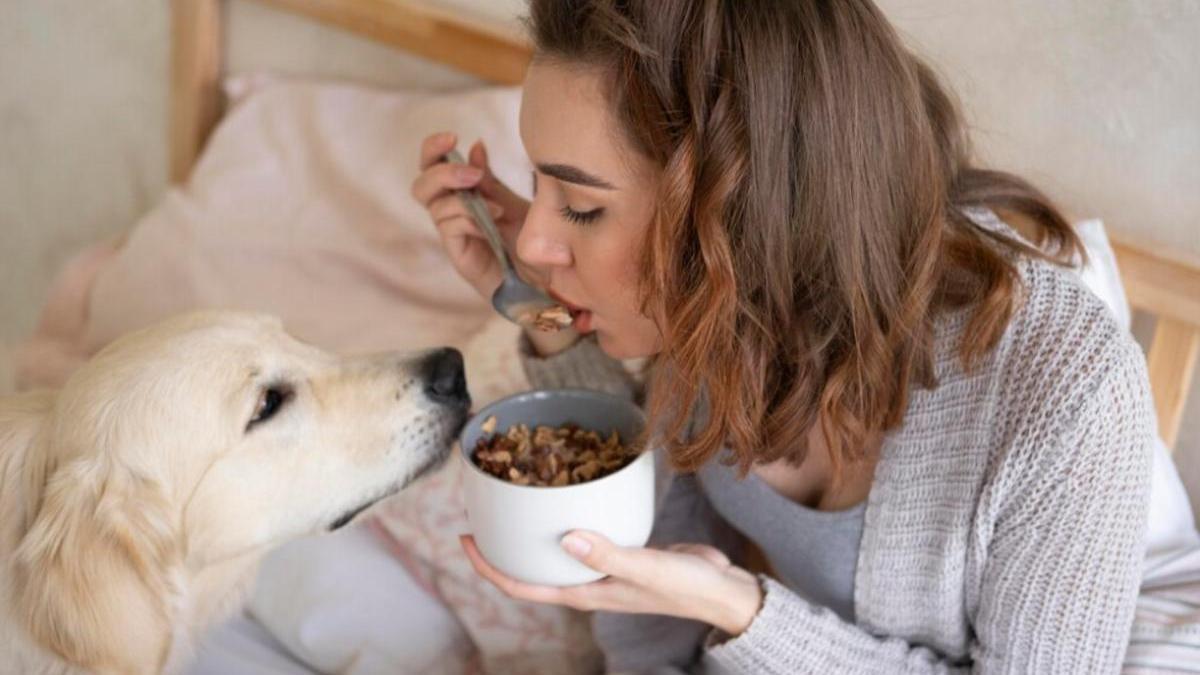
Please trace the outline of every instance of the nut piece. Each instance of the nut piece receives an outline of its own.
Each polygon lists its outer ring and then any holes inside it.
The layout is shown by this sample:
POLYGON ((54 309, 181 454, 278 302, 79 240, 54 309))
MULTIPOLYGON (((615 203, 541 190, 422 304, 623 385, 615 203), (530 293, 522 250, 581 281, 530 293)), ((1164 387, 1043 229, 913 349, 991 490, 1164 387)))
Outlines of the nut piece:
POLYGON ((606 439, 595 431, 585 430, 571 423, 558 428, 539 426, 532 430, 525 424, 513 425, 502 433, 496 433, 496 419, 491 417, 480 426, 487 436, 480 439, 472 453, 472 462, 489 474, 517 485, 545 486, 558 487, 583 483, 608 475, 628 465, 639 453, 621 443, 619 435, 614 429, 606 439))
POLYGON ((573 319, 568 309, 560 305, 556 305, 537 311, 526 311, 519 315, 518 323, 524 326, 532 326, 542 332, 554 332, 573 325, 573 319))

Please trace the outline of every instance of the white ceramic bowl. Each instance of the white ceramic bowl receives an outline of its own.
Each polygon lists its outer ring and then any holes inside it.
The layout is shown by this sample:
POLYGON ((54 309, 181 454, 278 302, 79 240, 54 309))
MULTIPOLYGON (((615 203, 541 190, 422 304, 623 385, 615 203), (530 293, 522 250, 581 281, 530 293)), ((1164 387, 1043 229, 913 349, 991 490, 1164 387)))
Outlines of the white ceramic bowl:
POLYGON ((469 457, 482 433, 480 427, 491 415, 497 418, 496 433, 502 433, 515 424, 558 426, 571 423, 606 436, 615 428, 624 443, 635 439, 645 425, 642 411, 630 401, 608 394, 587 390, 567 389, 528 392, 500 400, 480 411, 467 424, 460 437, 460 460, 464 462, 464 495, 469 525, 482 555, 494 566, 511 577, 530 583, 559 586, 574 585, 597 580, 603 576, 569 556, 558 542, 570 529, 594 530, 621 546, 643 546, 652 528, 654 512, 654 457, 647 451, 617 472, 590 482, 561 487, 519 486, 487 474, 472 463, 469 457))

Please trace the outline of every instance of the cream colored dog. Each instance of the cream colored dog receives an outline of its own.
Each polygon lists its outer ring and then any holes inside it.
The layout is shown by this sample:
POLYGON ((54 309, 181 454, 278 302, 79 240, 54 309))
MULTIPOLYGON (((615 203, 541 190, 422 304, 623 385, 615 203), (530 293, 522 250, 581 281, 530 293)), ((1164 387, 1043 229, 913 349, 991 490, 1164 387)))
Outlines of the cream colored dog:
POLYGON ((59 392, 29 394, 0 400, 0 673, 155 673, 176 671, 188 661, 194 640, 212 623, 237 608, 262 556, 271 548, 294 537, 342 526, 358 513, 442 462, 469 409, 461 356, 455 350, 441 350, 412 359, 394 355, 342 360, 290 338, 274 318, 238 313, 201 313, 180 318, 123 338, 90 361, 59 392))

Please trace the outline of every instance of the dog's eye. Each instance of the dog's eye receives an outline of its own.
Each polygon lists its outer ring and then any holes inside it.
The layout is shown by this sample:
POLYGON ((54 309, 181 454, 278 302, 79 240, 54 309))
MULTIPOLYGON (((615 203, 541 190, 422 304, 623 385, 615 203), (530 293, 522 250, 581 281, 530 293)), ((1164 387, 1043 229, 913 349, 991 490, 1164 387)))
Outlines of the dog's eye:
POLYGON ((292 391, 288 388, 276 385, 265 388, 260 395, 253 415, 247 426, 247 431, 259 424, 268 420, 275 415, 292 396, 292 391))

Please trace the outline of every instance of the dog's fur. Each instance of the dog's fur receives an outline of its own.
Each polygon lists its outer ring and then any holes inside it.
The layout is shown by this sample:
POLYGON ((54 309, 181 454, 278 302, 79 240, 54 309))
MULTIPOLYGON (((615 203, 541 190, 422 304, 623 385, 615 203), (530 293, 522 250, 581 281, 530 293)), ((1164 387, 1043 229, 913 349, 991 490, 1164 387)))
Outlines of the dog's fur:
POLYGON ((93 673, 143 674, 178 671, 189 660, 194 642, 206 627, 238 607, 264 553, 286 540, 335 526, 366 506, 394 492, 440 462, 464 420, 469 402, 436 402, 428 395, 426 360, 391 355, 342 360, 288 337, 276 319, 251 314, 203 313, 176 319, 119 340, 81 368, 59 392, 32 393, 0 400, 0 672, 28 674, 93 673), (272 418, 249 426, 268 387, 287 388, 294 393, 272 418))

